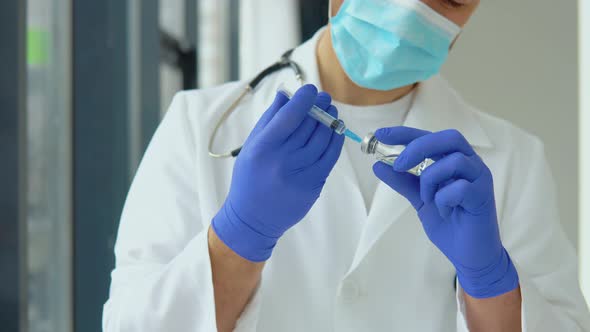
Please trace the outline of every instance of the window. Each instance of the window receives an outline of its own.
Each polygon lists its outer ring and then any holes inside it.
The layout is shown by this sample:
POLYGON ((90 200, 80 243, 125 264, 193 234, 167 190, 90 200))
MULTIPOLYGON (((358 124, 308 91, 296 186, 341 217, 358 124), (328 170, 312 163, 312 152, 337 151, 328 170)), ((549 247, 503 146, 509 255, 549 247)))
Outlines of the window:
POLYGON ((27 187, 27 237, 28 303, 29 332, 71 331, 71 252, 71 155, 70 76, 70 28, 68 20, 70 9, 69 0, 29 0, 27 6, 27 145, 28 152, 27 187))

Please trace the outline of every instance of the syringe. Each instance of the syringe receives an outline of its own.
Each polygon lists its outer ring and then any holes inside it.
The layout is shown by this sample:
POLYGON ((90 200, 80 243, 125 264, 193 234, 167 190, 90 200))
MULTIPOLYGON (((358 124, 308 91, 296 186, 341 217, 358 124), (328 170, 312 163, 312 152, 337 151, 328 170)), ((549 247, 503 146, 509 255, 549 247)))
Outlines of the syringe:
MULTIPOLYGON (((308 114, 313 118, 324 125, 334 130, 339 135, 344 135, 357 142, 360 143, 362 140, 358 135, 346 128, 345 122, 340 119, 335 118, 328 113, 317 106, 313 105, 308 114)), ((282 94, 289 99, 291 99, 293 94, 286 89, 282 84, 278 89, 278 92, 282 94)))

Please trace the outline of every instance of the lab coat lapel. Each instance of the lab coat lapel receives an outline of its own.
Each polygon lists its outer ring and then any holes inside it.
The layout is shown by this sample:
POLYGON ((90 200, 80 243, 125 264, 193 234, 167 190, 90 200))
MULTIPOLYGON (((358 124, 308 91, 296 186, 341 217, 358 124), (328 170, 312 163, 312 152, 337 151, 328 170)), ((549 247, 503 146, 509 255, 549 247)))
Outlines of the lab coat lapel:
POLYGON ((392 224, 402 219, 409 212, 411 206, 407 200, 389 187, 384 183, 380 182, 377 187, 370 210, 365 227, 363 229, 360 240, 351 265, 347 274, 355 270, 362 261, 372 247, 392 224))
MULTIPOLYGON (((360 191, 360 187, 347 149, 343 148, 339 159, 330 176, 329 181, 337 181, 346 184, 346 194, 350 197, 349 205, 355 212, 355 216, 358 209, 362 209, 363 215, 367 215, 366 207, 360 191)), ((304 82, 314 84, 322 91, 317 64, 316 51, 317 41, 325 29, 322 29, 309 41, 297 49, 293 56, 296 61, 302 64, 302 68, 304 68, 303 75, 304 82)))
MULTIPOLYGON (((404 122, 404 126, 436 131, 453 128, 459 130, 473 146, 485 148, 492 147, 491 142, 479 124, 471 109, 439 75, 419 84, 413 105, 404 122)), ((351 265, 347 274, 353 272, 378 240, 392 225, 412 216, 415 212, 408 201, 403 197, 383 183, 379 183, 356 251, 351 265)), ((320 29, 313 38, 299 47, 293 52, 292 59, 303 68, 303 81, 321 87, 317 63, 316 52, 317 42, 325 29, 320 29)), ((330 177, 332 181, 341 181, 349 186, 350 190, 346 195, 355 195, 351 211, 365 206, 359 190, 359 186, 347 152, 343 150, 341 157, 330 177)), ((293 80, 292 84, 296 87, 297 83, 293 80)))
MULTIPOLYGON (((316 50, 319 39, 326 29, 322 28, 308 41, 295 49, 292 55, 293 61, 300 65, 302 72, 302 78, 304 83, 309 84, 313 84, 322 90, 317 61, 316 50)), ((355 209, 363 207, 364 216, 368 214, 361 194, 359 188, 358 180, 355 175, 347 150, 343 149, 337 164, 331 174, 328 181, 338 181, 346 184, 349 189, 345 192, 350 196, 353 205, 352 208, 355 209)), ((283 82, 287 87, 293 91, 297 89, 299 84, 294 78, 287 82, 283 82)))
MULTIPOLYGON (((329 181, 344 181, 349 186, 349 190, 346 191, 353 205, 349 206, 356 211, 362 208, 364 217, 369 214, 368 208, 365 204, 360 189, 357 176, 352 166, 352 162, 349 155, 348 151, 344 148, 341 153, 339 160, 332 173, 329 181)), ((322 90, 317 61, 317 42, 326 29, 322 28, 308 41, 303 44, 293 52, 292 59, 301 66, 304 82, 313 84, 322 90)), ((293 80, 290 84, 295 86, 296 89, 297 82, 293 80)))
MULTIPOLYGON (((480 148, 487 148, 492 147, 491 141, 485 133, 469 108, 441 77, 437 76, 420 84, 416 93, 415 101, 404 122, 404 126, 436 131, 453 128, 459 130, 473 146, 480 148)), ((416 218, 410 218, 416 213, 407 200, 384 183, 380 182, 377 188, 364 230, 348 273, 352 273, 358 266, 373 246, 388 229, 394 224, 404 220, 415 221, 416 218)))

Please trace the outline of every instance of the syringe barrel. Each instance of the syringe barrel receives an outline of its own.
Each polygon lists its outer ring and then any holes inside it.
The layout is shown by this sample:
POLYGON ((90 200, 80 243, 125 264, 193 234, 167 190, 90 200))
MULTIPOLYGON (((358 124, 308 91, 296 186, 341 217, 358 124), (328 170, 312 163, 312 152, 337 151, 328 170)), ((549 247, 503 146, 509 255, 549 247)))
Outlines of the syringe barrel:
MULTIPOLYGON (((346 127, 343 121, 332 116, 328 113, 317 106, 313 105, 308 114, 313 118, 324 125, 332 129, 337 133, 341 135, 346 131, 346 127)), ((278 92, 290 99, 292 98, 292 94, 281 84, 279 87, 278 92)))
POLYGON ((346 127, 343 121, 335 118, 328 113, 318 107, 318 106, 314 105, 310 110, 308 114, 313 118, 319 122, 334 130, 338 134, 342 135, 346 129, 346 127))

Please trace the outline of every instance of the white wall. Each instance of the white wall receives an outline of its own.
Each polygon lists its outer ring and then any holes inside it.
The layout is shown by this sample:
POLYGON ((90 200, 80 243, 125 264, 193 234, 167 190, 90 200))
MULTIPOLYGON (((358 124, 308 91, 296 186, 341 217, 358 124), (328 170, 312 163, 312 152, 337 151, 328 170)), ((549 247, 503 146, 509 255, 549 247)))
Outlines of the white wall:
POLYGON ((590 200, 590 173, 582 171, 590 169, 590 93, 590 48, 590 3, 586 0, 579 0, 580 54, 580 128, 580 195, 580 230, 579 240, 580 262, 580 277, 582 290, 590 303, 590 208, 587 204, 590 200))
POLYGON ((277 61, 285 51, 297 46, 301 38, 299 30, 299 16, 297 8, 299 2, 291 0, 241 0, 240 5, 240 79, 249 79, 271 64, 277 61))
POLYGON ((576 246, 578 235, 578 119, 577 1, 533 0, 483 0, 480 8, 467 27, 452 53, 444 72, 446 76, 468 101, 487 112, 508 120, 540 137, 544 141, 547 155, 557 183, 561 219, 568 237, 576 246))
MULTIPOLYGON (((160 28, 167 32, 179 40, 185 40, 188 38, 185 34, 185 1, 159 1, 159 22, 160 28)), ((175 94, 183 88, 182 81, 182 74, 181 70, 166 63, 160 63, 160 109, 163 116, 168 109, 175 94)))
POLYGON ((226 82, 229 78, 230 74, 230 49, 229 26, 230 0, 218 0, 216 1, 198 1, 199 10, 197 21, 199 26, 198 79, 198 87, 203 88, 212 87, 226 82))

